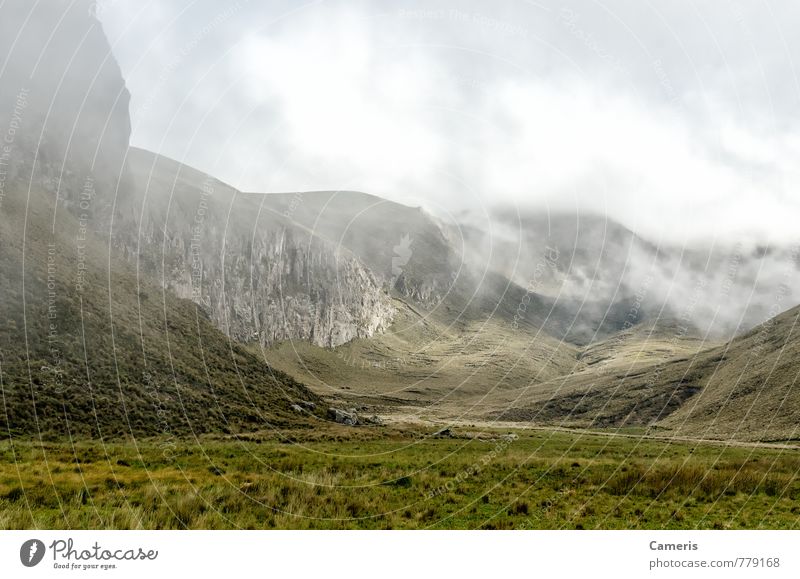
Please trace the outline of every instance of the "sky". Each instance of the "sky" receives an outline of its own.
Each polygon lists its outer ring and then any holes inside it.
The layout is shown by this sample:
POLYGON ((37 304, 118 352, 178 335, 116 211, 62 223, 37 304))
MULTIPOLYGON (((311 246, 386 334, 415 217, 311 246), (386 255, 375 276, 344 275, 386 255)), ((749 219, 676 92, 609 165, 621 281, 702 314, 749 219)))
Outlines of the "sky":
POLYGON ((101 0, 97 11, 131 92, 132 143, 195 166, 245 191, 360 190, 440 214, 482 213, 501 206, 527 211, 582 210, 606 215, 658 242, 729 241, 787 242, 796 240, 800 198, 800 3, 792 0, 623 1, 359 2, 101 0))

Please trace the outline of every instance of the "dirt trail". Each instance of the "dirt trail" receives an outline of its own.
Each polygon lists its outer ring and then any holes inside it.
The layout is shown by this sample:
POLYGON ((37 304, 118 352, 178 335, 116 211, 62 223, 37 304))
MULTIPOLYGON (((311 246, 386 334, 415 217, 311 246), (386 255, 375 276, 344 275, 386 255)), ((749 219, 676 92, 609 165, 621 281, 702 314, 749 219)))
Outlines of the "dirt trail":
POLYGON ((470 420, 461 420, 427 419, 411 414, 390 414, 381 417, 387 422, 422 424, 432 427, 449 427, 498 429, 531 430, 546 432, 559 432, 589 436, 598 436, 614 438, 626 438, 650 440, 655 441, 710 445, 745 448, 765 448, 785 450, 800 450, 800 444, 795 444, 776 442, 768 442, 708 439, 677 436, 640 434, 553 426, 539 426, 521 422, 506 422, 470 420))

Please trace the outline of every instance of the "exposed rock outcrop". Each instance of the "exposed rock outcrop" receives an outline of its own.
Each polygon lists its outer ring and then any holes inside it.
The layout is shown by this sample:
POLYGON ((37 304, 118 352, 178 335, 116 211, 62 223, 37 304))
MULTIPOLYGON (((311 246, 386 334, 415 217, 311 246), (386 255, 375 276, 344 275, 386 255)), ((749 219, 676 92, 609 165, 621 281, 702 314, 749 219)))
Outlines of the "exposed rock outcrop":
POLYGON ((323 347, 338 346, 356 338, 366 338, 385 329, 391 322, 394 312, 389 297, 369 269, 352 254, 262 206, 263 195, 245 194, 174 161, 139 150, 131 150, 129 165, 136 192, 122 204, 115 239, 125 254, 139 261, 141 271, 157 277, 166 288, 201 305, 218 327, 238 341, 257 341, 264 345, 286 340, 304 340, 323 347))
POLYGON ((306 340, 320 346, 335 346, 383 330, 394 315, 389 297, 370 271, 353 254, 260 207, 258 196, 246 195, 178 163, 128 147, 131 130, 128 90, 99 22, 93 15, 93 2, 56 0, 34 6, 24 0, 9 0, 3 4, 0 22, 0 46, 8 57, 0 90, 0 126, 7 149, 0 148, 4 193, 8 182, 29 181, 58 200, 58 210, 71 212, 80 222, 74 237, 83 239, 88 232, 99 234, 135 266, 139 275, 201 305, 215 325, 234 339, 268 344, 282 340, 306 340))

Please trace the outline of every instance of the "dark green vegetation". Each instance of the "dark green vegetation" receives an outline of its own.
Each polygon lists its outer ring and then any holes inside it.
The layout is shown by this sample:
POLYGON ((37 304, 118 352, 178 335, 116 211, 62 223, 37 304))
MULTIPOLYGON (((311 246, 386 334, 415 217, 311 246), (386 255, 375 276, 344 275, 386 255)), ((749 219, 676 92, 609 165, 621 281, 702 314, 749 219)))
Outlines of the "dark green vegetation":
POLYGON ((410 528, 583 529, 602 528, 797 528, 800 521, 800 457, 797 450, 713 446, 580 434, 520 431, 519 438, 505 436, 507 431, 485 432, 457 428, 453 438, 436 438, 427 433, 379 428, 347 430, 328 429, 250 436, 245 440, 211 438, 175 443, 156 439, 117 443, 79 441, 74 443, 3 442, 0 449, 0 528, 42 527, 53 528, 410 528))

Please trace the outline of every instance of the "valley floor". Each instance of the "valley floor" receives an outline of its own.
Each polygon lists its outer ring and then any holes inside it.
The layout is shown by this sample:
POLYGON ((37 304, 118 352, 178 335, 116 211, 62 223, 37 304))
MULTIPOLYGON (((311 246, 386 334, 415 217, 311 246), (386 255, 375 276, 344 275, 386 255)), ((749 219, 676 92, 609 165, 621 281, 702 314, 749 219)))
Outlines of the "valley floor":
POLYGON ((331 426, 321 429, 252 435, 236 438, 209 437, 198 440, 151 439, 122 442, 73 442, 5 441, 0 444, 0 528, 129 528, 380 529, 553 529, 636 528, 640 529, 721 528, 729 529, 798 528, 800 521, 800 455, 796 449, 659 441, 632 436, 607 436, 577 432, 459 427, 441 435, 417 425, 350 428, 331 426))

